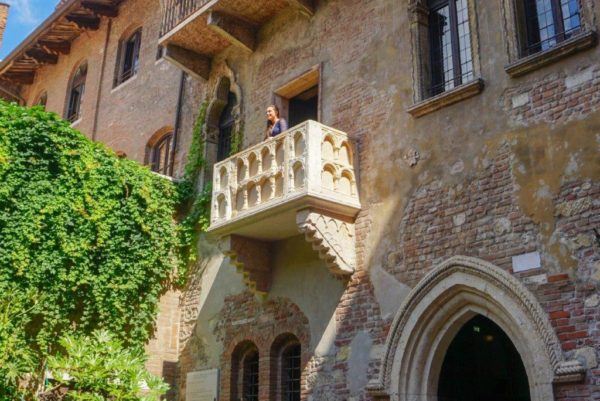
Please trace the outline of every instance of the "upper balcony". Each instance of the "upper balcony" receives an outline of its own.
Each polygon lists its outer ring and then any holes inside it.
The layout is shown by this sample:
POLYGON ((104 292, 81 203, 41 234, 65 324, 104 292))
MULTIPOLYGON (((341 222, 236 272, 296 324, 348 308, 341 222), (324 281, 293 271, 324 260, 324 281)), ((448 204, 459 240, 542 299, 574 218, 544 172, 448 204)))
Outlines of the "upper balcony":
POLYGON ((269 270, 269 250, 274 241, 285 239, 302 233, 335 275, 351 274, 355 269, 354 220, 361 207, 358 194, 356 165, 353 146, 347 134, 313 121, 308 121, 285 132, 241 152, 215 165, 214 170, 210 234, 225 240, 225 252, 245 270, 251 283, 260 291, 267 291, 270 284, 267 280, 257 284, 256 275, 257 271, 264 276, 269 270), (257 252, 262 254, 260 266, 256 265, 256 258, 257 252))
POLYGON ((235 45, 251 51, 255 50, 257 31, 266 23, 288 7, 294 7, 309 15, 314 12, 313 0, 165 0, 165 4, 159 43, 166 48, 165 57, 192 75, 206 79, 210 70, 210 61, 212 57, 230 45, 235 45))

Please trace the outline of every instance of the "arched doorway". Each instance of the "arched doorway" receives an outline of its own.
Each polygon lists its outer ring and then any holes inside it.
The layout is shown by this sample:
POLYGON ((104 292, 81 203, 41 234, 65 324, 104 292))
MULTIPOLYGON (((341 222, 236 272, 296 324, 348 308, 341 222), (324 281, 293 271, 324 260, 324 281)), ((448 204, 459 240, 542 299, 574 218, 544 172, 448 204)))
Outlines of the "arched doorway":
MULTIPOLYGON (((417 394, 419 401, 439 401, 440 382, 446 381, 447 369, 443 372, 446 356, 455 339, 463 337, 458 333, 475 318, 485 316, 488 320, 485 327, 492 328, 489 322, 493 322, 496 335, 504 334, 516 350, 526 373, 528 390, 531 401, 546 401, 554 399, 553 383, 578 382, 585 377, 586 369, 577 359, 567 360, 562 352, 559 340, 545 312, 533 294, 520 282, 507 272, 483 260, 461 256, 455 256, 442 263, 422 278, 402 303, 391 326, 382 357, 379 377, 368 384, 367 389, 372 396, 393 401, 412 401, 417 394)), ((502 400, 519 400, 521 399, 501 396, 502 400)), ((492 400, 489 396, 477 399, 492 400)), ((460 352, 465 353, 465 349, 458 346, 460 352)), ((468 400, 458 397, 460 401, 468 400)))
POLYGON ((438 401, 503 401, 507 400, 516 401, 530 401, 528 378, 522 361, 516 348, 504 331, 491 320, 481 315, 476 315, 461 328, 448 347, 441 369, 438 388, 438 401))

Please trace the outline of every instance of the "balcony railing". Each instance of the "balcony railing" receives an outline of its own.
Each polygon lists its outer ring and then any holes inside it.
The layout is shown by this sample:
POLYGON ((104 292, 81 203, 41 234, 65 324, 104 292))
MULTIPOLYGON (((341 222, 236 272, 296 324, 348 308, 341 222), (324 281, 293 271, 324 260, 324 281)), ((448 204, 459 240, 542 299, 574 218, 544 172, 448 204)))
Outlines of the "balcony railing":
POLYGON ((213 200, 210 231, 221 234, 236 234, 264 240, 275 240, 298 234, 296 212, 302 209, 311 208, 326 210, 340 216, 354 217, 360 208, 354 164, 353 149, 347 134, 313 121, 308 121, 285 132, 241 152, 219 163, 214 166, 213 200))
POLYGON ((165 6, 161 28, 160 36, 164 35, 173 29, 188 17, 211 1, 209 0, 165 0, 165 6))

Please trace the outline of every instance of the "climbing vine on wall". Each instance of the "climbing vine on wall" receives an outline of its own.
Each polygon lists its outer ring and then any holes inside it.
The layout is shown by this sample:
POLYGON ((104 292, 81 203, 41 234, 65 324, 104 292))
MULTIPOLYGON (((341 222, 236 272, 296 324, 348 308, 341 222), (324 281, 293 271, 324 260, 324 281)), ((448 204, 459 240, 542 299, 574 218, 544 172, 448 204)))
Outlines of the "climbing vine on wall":
POLYGON ((187 279, 190 267, 197 259, 197 244, 200 234, 208 229, 210 222, 210 210, 212 190, 210 184, 198 189, 198 178, 205 163, 204 154, 205 144, 203 136, 203 132, 206 121, 208 102, 204 101, 201 105, 192 133, 192 140, 189 151, 183 179, 179 184, 180 200, 182 208, 185 212, 178 227, 179 239, 179 263, 177 284, 184 285, 187 279))
POLYGON ((28 109, 0 101, 0 290, 10 287, 12 292, 42 294, 36 312, 31 314, 26 341, 40 356, 56 352, 58 336, 63 332, 74 331, 88 333, 96 329, 105 329, 113 333, 129 347, 140 348, 147 342, 157 311, 158 300, 177 264, 176 251, 179 240, 173 215, 178 199, 176 188, 172 183, 132 161, 120 159, 108 148, 90 141, 55 115, 36 108, 28 109))

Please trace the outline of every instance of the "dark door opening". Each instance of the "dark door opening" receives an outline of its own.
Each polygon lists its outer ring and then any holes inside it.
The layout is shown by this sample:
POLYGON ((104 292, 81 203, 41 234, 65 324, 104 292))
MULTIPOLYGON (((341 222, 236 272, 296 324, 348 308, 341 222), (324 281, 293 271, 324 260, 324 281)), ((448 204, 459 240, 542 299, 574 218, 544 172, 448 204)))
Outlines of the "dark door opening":
POLYGON ((231 144, 233 127, 235 122, 232 112, 237 102, 236 96, 233 92, 229 92, 227 104, 221 114, 219 122, 219 135, 218 140, 217 161, 221 161, 229 157, 231 152, 231 144))
POLYGON ((438 401, 530 401, 528 378, 522 361, 514 345, 502 329, 488 318, 478 315, 463 326, 450 345, 443 363, 439 381, 438 396, 438 401))
POLYGON ((318 120, 318 86, 314 86, 289 100, 289 108, 288 112, 289 118, 289 126, 292 127, 301 123, 307 120, 318 120))

